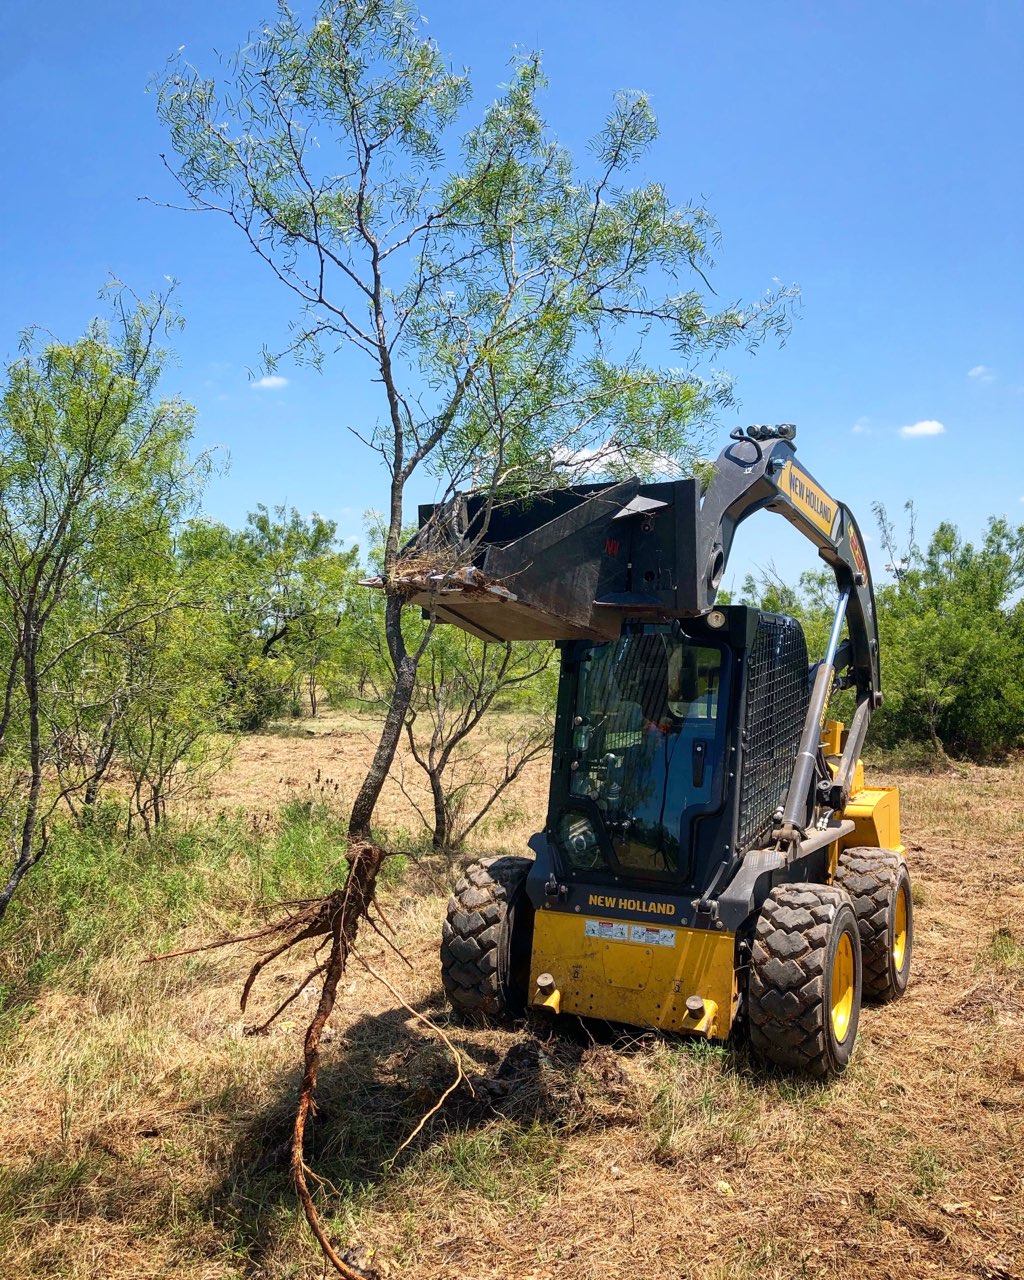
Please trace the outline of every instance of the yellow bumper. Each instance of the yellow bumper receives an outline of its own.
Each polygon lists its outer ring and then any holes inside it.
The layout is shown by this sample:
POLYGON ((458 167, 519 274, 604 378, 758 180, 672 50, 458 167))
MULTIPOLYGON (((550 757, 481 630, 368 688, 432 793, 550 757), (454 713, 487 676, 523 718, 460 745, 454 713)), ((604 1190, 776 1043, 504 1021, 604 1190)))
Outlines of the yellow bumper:
POLYGON ((535 917, 530 988, 534 1005, 560 1012, 719 1039, 728 1037, 736 1008, 735 935, 725 932, 690 929, 542 910, 535 917), (544 978, 543 989, 538 988, 538 978, 544 978), (554 979, 553 991, 545 976, 554 979))

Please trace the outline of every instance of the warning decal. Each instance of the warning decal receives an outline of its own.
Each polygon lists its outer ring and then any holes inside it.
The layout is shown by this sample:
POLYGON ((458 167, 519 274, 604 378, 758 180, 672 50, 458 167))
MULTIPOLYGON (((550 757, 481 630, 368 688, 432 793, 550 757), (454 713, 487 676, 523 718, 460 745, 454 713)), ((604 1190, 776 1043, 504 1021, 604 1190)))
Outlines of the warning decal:
POLYGON ((630 930, 630 941, 650 945, 674 947, 676 940, 676 930, 668 928, 657 928, 641 925, 631 925, 630 930))
POLYGON ((624 923, 602 920, 586 919, 585 924, 585 936, 609 940, 618 940, 623 941, 627 940, 627 934, 628 926, 624 923))

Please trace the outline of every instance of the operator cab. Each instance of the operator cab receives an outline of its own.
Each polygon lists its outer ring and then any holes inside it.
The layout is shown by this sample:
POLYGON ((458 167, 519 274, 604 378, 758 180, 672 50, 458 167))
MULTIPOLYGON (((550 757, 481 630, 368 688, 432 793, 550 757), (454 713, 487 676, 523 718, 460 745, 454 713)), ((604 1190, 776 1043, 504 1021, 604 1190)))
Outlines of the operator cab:
POLYGON ((737 823, 744 814, 746 848, 767 832, 789 777, 770 769, 771 759, 791 749, 807 707, 807 660, 801 629, 796 621, 737 606, 717 611, 718 629, 702 618, 629 625, 621 639, 605 642, 579 641, 564 645, 548 832, 560 869, 571 878, 592 883, 627 875, 704 888, 715 851, 739 852, 737 823), (780 690, 789 688, 790 715, 774 714, 780 690))

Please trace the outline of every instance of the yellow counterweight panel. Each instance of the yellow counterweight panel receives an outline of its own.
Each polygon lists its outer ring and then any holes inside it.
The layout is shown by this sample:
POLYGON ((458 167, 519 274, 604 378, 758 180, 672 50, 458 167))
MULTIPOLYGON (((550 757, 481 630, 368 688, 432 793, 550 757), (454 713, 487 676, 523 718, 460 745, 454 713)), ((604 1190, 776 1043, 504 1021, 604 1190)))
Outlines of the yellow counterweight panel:
POLYGON ((841 817, 851 819, 855 822, 855 831, 840 841, 841 848, 863 846, 891 849, 901 853, 905 851, 901 840, 899 794, 898 788, 874 788, 864 787, 850 799, 841 817))
POLYGON ((735 934, 648 924, 541 910, 535 918, 530 985, 535 1004, 552 1004, 537 994, 537 978, 548 973, 554 978, 560 1012, 722 1039, 729 1034, 736 1007, 735 934), (687 999, 698 995, 704 1002, 703 1008, 687 1010, 687 999))

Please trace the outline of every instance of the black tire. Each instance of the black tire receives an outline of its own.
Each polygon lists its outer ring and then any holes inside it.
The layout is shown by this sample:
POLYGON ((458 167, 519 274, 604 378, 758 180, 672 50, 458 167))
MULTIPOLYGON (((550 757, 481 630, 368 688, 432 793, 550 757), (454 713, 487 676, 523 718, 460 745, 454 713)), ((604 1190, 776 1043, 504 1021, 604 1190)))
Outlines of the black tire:
POLYGON ((863 955, 863 999, 883 1002, 894 1000, 903 995, 909 983, 913 942, 913 911, 909 871, 901 855, 891 850, 866 847, 845 849, 840 855, 834 881, 849 894, 858 921, 863 955))
POLYGON ((748 981, 748 1013, 752 1046, 759 1055, 778 1065, 822 1078, 842 1073, 851 1059, 856 1038, 861 1001, 862 977, 860 937, 855 914, 847 894, 840 888, 815 884, 787 884, 776 887, 763 906, 756 923, 748 981))
POLYGON ((533 918, 533 910, 525 892, 525 882, 533 861, 524 857, 504 856, 485 859, 470 866, 456 885, 442 930, 441 961, 443 985, 449 1001, 458 1017, 479 1025, 516 1016, 526 1011, 533 918))

